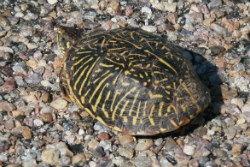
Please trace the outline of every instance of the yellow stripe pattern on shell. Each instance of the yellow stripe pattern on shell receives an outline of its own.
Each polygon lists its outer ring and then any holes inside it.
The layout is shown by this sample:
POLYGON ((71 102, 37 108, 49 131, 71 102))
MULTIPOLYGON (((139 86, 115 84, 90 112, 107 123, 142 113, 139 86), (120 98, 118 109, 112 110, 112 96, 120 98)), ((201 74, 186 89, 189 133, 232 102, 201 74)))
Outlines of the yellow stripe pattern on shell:
MULTIPOLYGON (((121 131, 125 131, 134 135, 151 135, 171 131, 176 129, 183 125, 181 122, 182 116, 175 102, 187 100, 187 96, 192 96, 192 91, 182 81, 191 76, 192 72, 191 66, 174 45, 170 44, 160 37, 135 28, 122 28, 116 30, 97 32, 86 35, 69 49, 66 53, 62 73, 65 73, 68 89, 71 99, 102 123, 111 128, 121 131), (181 85, 184 98, 177 97, 177 90, 181 85)), ((185 115, 185 120, 190 120, 204 108, 197 106, 198 100, 192 97, 189 103, 199 107, 195 111, 190 118, 187 111, 185 115)), ((183 104, 180 108, 187 107, 183 104)))

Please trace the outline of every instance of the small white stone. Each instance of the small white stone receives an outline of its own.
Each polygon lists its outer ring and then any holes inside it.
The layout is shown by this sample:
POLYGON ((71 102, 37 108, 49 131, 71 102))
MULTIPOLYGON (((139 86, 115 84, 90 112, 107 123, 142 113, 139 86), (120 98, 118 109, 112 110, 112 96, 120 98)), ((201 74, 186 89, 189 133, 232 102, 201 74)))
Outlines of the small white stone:
POLYGON ((96 162, 92 161, 90 161, 89 164, 90 167, 96 167, 97 166, 96 162))
POLYGON ((39 127, 43 125, 44 125, 43 121, 39 119, 36 119, 33 121, 35 126, 39 127))
POLYGON ((142 13, 146 13, 147 14, 147 18, 150 19, 152 16, 152 10, 148 7, 142 7, 141 12, 142 13))
POLYGON ((52 5, 58 2, 58 0, 47 0, 49 4, 53 4, 52 5))
POLYGON ((64 138, 67 142, 69 144, 73 144, 75 141, 75 135, 70 132, 71 131, 66 131, 64 137, 64 138))
POLYGON ((193 155, 194 153, 195 147, 192 145, 185 145, 183 149, 183 152, 188 155, 193 155))
POLYGON ((215 134, 214 130, 208 130, 207 133, 209 136, 214 135, 215 134))
POLYGON ((152 32, 150 33, 155 32, 156 32, 157 29, 156 26, 152 26, 148 25, 150 26, 142 26, 141 28, 146 31, 148 32, 152 32))
POLYGON ((78 132, 78 135, 84 135, 85 133, 84 129, 80 128, 78 132))
POLYGON ((15 17, 20 18, 24 17, 24 14, 21 12, 17 12, 15 15, 15 17))
POLYGON ((99 146, 104 147, 102 148, 106 151, 107 150, 111 150, 111 145, 112 145, 110 141, 106 141, 102 140, 101 142, 100 140, 99 146))

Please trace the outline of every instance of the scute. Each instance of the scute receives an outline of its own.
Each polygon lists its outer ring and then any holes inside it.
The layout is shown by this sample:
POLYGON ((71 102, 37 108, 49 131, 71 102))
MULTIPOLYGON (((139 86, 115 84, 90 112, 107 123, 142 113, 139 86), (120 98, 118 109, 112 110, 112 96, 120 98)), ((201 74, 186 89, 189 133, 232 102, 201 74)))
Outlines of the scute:
POLYGON ((169 43, 160 37, 146 32, 137 28, 128 27, 119 29, 88 34, 74 44, 65 54, 65 59, 63 65, 62 72, 66 80, 67 90, 73 100, 82 108, 89 112, 95 118, 107 126, 116 130, 126 132, 133 135, 153 135, 172 131, 186 124, 207 107, 210 101, 210 96, 207 89, 200 81, 194 70, 192 68, 191 63, 182 56, 182 49, 169 43))

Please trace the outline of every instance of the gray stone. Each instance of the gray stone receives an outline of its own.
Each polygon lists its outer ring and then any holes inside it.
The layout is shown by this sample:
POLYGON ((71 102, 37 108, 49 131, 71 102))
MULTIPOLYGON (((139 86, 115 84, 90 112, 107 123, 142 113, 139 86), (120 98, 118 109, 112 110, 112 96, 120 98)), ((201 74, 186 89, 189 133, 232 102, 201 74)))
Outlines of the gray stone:
POLYGON ((137 144, 135 148, 136 151, 143 151, 149 149, 153 144, 153 143, 152 139, 139 139, 137 144))
POLYGON ((127 147, 119 147, 117 151, 120 155, 129 159, 130 159, 134 156, 134 152, 133 148, 127 147))
POLYGON ((211 1, 208 5, 209 8, 212 9, 210 8, 218 7, 222 5, 222 1, 220 0, 211 0, 211 1))
POLYGON ((136 167, 152 167, 152 161, 149 157, 143 156, 139 156, 137 157, 133 160, 133 164, 134 163, 136 167))

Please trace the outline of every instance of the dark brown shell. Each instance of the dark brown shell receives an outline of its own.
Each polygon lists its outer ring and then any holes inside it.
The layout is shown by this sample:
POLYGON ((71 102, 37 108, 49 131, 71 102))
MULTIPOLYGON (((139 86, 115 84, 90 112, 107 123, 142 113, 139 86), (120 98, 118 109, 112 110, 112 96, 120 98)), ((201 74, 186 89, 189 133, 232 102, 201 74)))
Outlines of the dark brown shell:
POLYGON ((133 135, 153 135, 173 131, 186 124, 206 108, 210 101, 210 96, 207 88, 203 85, 192 67, 190 62, 182 56, 182 49, 166 41, 162 38, 139 29, 129 27, 95 33, 88 34, 78 41, 66 52, 62 70, 63 78, 61 83, 62 87, 66 88, 71 99, 76 102, 79 106, 103 124, 115 130, 126 132, 133 135))

